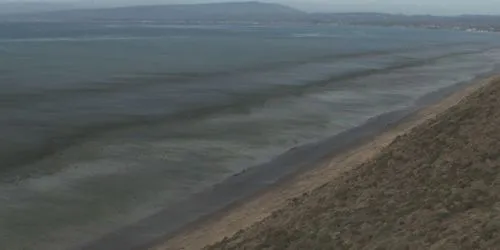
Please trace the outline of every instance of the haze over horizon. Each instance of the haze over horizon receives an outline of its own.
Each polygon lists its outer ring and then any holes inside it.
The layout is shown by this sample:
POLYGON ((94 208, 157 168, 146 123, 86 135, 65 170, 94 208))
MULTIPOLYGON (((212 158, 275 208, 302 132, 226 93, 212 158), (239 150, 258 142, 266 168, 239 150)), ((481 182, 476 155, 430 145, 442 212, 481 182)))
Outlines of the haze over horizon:
MULTIPOLYGON (((287 5, 302 10, 312 12, 378 12, 404 14, 421 14, 444 15, 477 14, 500 14, 500 2, 493 0, 479 0, 472 2, 464 0, 442 0, 438 1, 426 0, 422 0, 417 3, 411 0, 353 0, 351 1, 341 0, 265 0, 261 2, 277 3, 287 5)), ((186 4, 205 3, 228 2, 249 2, 244 0, 241 1, 237 0, 230 1, 218 0, 145 0, 141 1, 135 0, 34 0, 0 0, 0 3, 20 4, 25 3, 33 3, 52 3, 55 5, 65 5, 66 8, 95 8, 125 6, 139 5, 166 4, 186 4)))

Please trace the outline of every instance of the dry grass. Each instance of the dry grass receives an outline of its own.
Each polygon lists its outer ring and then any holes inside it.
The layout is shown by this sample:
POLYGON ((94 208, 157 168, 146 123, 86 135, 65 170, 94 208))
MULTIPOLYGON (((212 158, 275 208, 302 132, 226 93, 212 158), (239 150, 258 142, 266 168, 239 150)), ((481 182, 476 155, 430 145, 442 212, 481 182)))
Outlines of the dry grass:
POLYGON ((275 212, 265 220, 206 249, 408 249, 500 249, 500 81, 495 81, 437 117, 415 128, 410 132, 399 137, 372 160, 346 173, 342 177, 300 197, 289 201, 286 207, 275 212))

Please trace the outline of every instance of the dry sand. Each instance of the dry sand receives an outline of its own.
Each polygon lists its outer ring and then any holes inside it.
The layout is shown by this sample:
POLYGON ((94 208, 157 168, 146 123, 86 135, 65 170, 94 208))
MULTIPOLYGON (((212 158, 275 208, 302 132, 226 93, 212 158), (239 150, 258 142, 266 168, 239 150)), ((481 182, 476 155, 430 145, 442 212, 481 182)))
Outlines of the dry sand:
MULTIPOLYGON (((164 243, 151 249, 156 250, 170 249, 174 250, 187 249, 200 249, 220 241, 227 237, 231 237, 238 233, 237 237, 216 246, 212 249, 242 249, 246 247, 253 249, 258 249, 254 236, 259 234, 254 230, 265 232, 266 224, 270 224, 268 217, 276 217, 276 212, 291 206, 305 198, 304 194, 329 184, 344 180, 342 176, 377 156, 397 138, 407 133, 416 127, 434 118, 460 102, 467 96, 493 81, 493 79, 487 79, 468 86, 443 99, 439 102, 425 107, 408 119, 370 140, 362 145, 347 152, 332 156, 318 166, 279 183, 248 200, 233 206, 224 211, 213 216, 211 218, 186 229, 164 243), (238 245, 246 237, 250 239, 248 245, 238 245), (247 228, 258 223, 247 232, 238 232, 247 228)), ((278 247, 270 249, 284 249, 278 247)))

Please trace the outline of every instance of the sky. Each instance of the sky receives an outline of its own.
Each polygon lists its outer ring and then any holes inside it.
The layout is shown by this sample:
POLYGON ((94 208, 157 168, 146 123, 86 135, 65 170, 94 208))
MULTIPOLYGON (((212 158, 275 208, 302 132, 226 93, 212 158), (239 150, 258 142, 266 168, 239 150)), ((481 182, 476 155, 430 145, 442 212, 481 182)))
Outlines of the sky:
MULTIPOLYGON (((266 2, 272 2, 284 4, 307 11, 350 12, 381 12, 411 14, 436 14, 445 15, 468 14, 500 14, 500 0, 403 0, 260 0, 266 2)), ((0 0, 0 3, 11 2, 54 2, 75 3, 80 6, 90 6, 94 7, 125 5, 164 4, 196 3, 220 2, 229 0, 0 0)), ((231 0, 233 1, 245 1, 243 0, 231 0)))

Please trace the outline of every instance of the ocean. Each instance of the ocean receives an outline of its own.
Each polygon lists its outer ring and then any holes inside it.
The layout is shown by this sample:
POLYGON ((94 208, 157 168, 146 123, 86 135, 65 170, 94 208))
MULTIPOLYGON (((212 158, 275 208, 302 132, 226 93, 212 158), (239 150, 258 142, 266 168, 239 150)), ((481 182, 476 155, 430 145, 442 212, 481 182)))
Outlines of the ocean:
POLYGON ((414 106, 422 97, 495 70, 500 53, 497 34, 393 27, 363 27, 323 25, 169 25, 158 23, 93 22, 89 23, 0 23, 0 248, 12 250, 31 249, 42 250, 77 249, 108 234, 141 221, 231 177, 272 160, 293 148, 320 141, 358 126, 380 115, 414 106))

